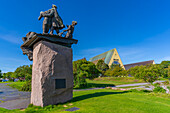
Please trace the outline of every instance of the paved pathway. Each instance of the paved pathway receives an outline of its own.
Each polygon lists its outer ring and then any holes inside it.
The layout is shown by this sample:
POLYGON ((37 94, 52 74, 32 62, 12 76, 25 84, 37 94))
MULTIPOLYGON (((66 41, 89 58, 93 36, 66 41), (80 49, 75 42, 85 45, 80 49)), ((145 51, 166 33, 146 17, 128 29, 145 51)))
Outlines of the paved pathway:
MULTIPOLYGON (((151 83, 135 83, 133 84, 127 84, 123 85, 111 86, 112 87, 117 87, 115 88, 124 87, 137 86, 141 86, 146 85, 151 83)), ((77 89, 73 91, 78 91, 89 90, 100 89, 104 89, 106 87, 101 87, 99 88, 95 88, 81 89, 77 89)), ((157 81, 155 82, 153 83, 161 82, 165 82, 163 81, 157 81)), ((150 90, 150 89, 149 88, 149 90, 150 90)))
MULTIPOLYGON (((121 85, 114 86, 117 87, 123 87, 136 86, 140 86, 149 84, 151 83, 137 83, 133 84, 129 84, 121 85)), ((163 82, 165 81, 157 81, 153 83, 163 82)))
POLYGON ((16 109, 27 108, 28 104, 29 106, 30 100, 30 92, 22 92, 12 88, 8 86, 7 87, 7 83, 0 83, 0 107, 8 109, 16 109))

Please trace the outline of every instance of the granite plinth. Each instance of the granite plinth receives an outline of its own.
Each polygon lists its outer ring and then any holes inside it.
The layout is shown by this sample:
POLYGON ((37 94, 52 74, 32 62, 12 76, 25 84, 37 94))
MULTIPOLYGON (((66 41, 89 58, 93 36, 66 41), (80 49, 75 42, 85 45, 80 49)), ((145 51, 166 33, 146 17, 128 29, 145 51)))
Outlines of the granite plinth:
POLYGON ((44 106, 50 105, 67 102, 68 101, 72 99, 73 95, 73 77, 72 58, 72 50, 71 48, 60 45, 46 41, 42 41, 42 40, 33 45, 33 56, 34 62, 33 60, 32 80, 32 87, 31 98, 31 102, 33 105, 45 107, 44 106))

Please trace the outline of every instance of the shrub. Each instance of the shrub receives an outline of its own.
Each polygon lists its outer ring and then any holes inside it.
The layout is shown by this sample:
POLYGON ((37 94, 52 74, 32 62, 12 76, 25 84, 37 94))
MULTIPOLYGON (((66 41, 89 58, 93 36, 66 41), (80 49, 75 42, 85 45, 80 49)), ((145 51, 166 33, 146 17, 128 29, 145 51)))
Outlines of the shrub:
POLYGON ((22 87, 21 90, 24 91, 31 91, 31 80, 27 81, 26 82, 22 87))
POLYGON ((170 90, 170 86, 166 87, 170 90))
POLYGON ((108 70, 105 72, 105 76, 118 77, 125 77, 126 76, 127 78, 128 74, 127 71, 122 68, 123 67, 118 66, 114 67, 112 70, 112 68, 108 70))
POLYGON ((159 86, 157 87, 155 87, 153 91, 153 92, 158 93, 158 92, 161 93, 165 93, 166 91, 166 90, 159 86))
POLYGON ((82 72, 82 73, 77 74, 79 75, 74 75, 77 77, 74 77, 74 88, 83 88, 87 86, 87 83, 85 78, 86 74, 82 72))
POLYGON ((162 83, 165 85, 169 85, 169 81, 166 81, 162 83))
POLYGON ((76 88, 80 88, 80 87, 82 88, 87 86, 86 78, 93 79, 98 77, 100 73, 101 72, 97 69, 95 64, 84 59, 82 60, 78 60, 73 62, 73 67, 74 83, 74 87, 76 88))
POLYGON ((160 83, 159 82, 156 83, 152 85, 156 87, 160 86, 160 83))
POLYGON ((159 65, 145 65, 147 66, 140 65, 142 66, 137 66, 133 67, 128 70, 129 74, 133 76, 138 79, 142 79, 146 82, 153 83, 156 79, 157 81, 159 77, 162 76, 163 72, 159 65))
POLYGON ((129 92, 133 92, 144 93, 150 93, 152 91, 145 90, 141 89, 143 90, 138 89, 140 90, 134 89, 130 89, 129 92))
POLYGON ((103 60, 99 60, 96 65, 97 69, 101 71, 100 72, 102 73, 103 76, 105 72, 106 71, 110 68, 109 67, 103 60))

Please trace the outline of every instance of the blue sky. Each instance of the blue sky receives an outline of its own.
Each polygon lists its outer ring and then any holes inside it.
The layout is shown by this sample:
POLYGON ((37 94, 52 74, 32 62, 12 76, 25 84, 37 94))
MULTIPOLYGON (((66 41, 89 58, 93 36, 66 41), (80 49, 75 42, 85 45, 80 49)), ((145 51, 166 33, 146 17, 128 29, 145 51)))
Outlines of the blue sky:
POLYGON ((107 51, 116 47, 124 64, 132 63, 137 62, 149 60, 155 60, 156 63, 159 63, 163 60, 170 60, 170 54, 169 50, 170 46, 170 1, 166 0, 160 1, 162 0, 31 0, 27 1, 23 0, 0 0, 0 8, 1 12, 0 19, 0 52, 1 50, 0 59, 0 68, 3 72, 14 71, 18 67, 22 65, 26 65, 33 64, 27 58, 27 56, 23 55, 20 46, 23 44, 22 39, 29 31, 33 31, 38 33, 42 33, 42 20, 38 21, 39 12, 44 11, 50 9, 52 4, 56 4, 58 8, 58 11, 65 24, 71 24, 71 21, 74 20, 78 21, 74 34, 74 38, 79 40, 78 44, 73 46, 73 59, 76 60, 85 57, 88 59, 94 56, 107 51))

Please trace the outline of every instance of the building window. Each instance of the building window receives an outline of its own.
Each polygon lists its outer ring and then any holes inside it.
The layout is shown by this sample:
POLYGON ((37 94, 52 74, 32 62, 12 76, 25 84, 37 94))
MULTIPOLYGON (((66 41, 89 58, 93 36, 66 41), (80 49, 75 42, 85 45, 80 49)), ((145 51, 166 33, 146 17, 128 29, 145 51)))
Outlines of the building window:
POLYGON ((113 64, 119 64, 119 62, 118 61, 114 61, 113 64))

